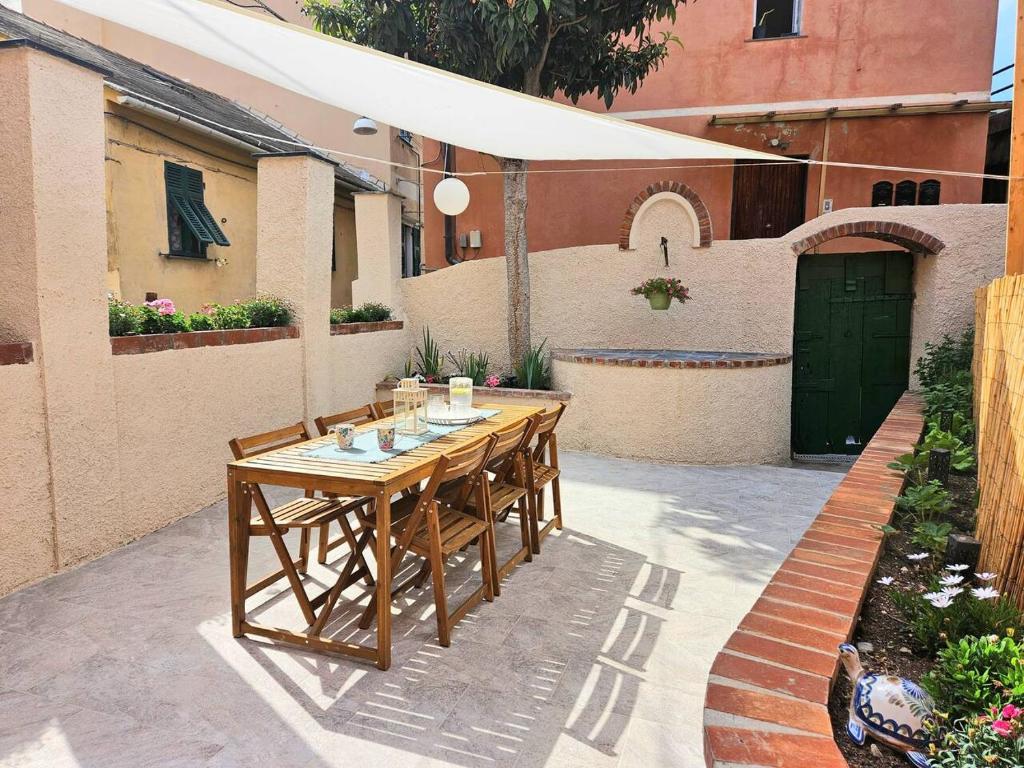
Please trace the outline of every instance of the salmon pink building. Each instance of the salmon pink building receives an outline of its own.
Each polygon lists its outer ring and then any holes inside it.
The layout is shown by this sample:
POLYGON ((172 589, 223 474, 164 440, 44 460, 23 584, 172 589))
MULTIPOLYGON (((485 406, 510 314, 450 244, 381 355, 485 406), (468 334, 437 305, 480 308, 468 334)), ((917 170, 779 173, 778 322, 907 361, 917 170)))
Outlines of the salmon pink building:
MULTIPOLYGON (((989 97, 998 2, 941 0, 718 0, 681 5, 672 30, 682 43, 635 94, 620 93, 609 112, 622 119, 800 159, 946 171, 984 172, 989 113, 998 106, 989 97)), ((932 173, 795 164, 667 163, 619 163, 619 170, 607 171, 614 163, 533 163, 530 170, 564 172, 532 174, 529 178, 529 251, 618 242, 628 248, 630 207, 643 201, 648 186, 669 181, 692 205, 705 239, 744 239, 780 236, 819 214, 850 207, 982 202, 982 180, 932 173)), ((459 261, 503 255, 501 176, 466 177, 472 196, 468 210, 447 224, 433 205, 426 205, 425 266, 437 269, 459 261)), ((456 148, 449 165, 459 172, 497 171, 494 159, 456 148)), ((443 151, 427 141, 423 163, 438 170, 444 166, 443 151)), ((603 113, 604 105, 594 96, 579 105, 603 113)), ((440 177, 425 173, 426 200, 440 177)))

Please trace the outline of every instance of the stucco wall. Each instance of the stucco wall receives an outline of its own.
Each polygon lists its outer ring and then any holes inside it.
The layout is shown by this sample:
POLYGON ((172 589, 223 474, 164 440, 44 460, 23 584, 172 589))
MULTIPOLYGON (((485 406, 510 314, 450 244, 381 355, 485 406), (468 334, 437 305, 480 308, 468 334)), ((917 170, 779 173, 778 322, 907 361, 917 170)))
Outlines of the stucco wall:
POLYGON ((789 459, 791 365, 729 369, 639 368, 557 361, 553 363, 557 386, 572 392, 572 399, 558 427, 559 447, 564 448, 655 461, 701 464, 749 464, 781 462, 789 459))
POLYGON ((355 213, 352 201, 336 198, 334 212, 334 262, 335 268, 331 276, 331 308, 348 306, 352 304, 352 283, 358 276, 358 268, 356 242, 356 228, 355 213))
POLYGON ((411 341, 406 329, 350 335, 331 336, 329 350, 331 412, 336 412, 360 406, 376 399, 376 384, 390 375, 401 375, 405 362, 408 358, 411 341))
POLYGON ((291 339, 262 343, 171 351, 114 357, 118 443, 117 457, 124 480, 121 492, 123 541, 131 540, 205 506, 225 494, 225 463, 231 459, 228 440, 299 422, 303 418, 302 340, 291 339))
POLYGON ((0 366, 0 443, 3 447, 3 459, 0 463, 0 516, 4 533, 0 538, 0 595, 54 571, 53 510, 49 489, 50 475, 47 455, 43 395, 38 364, 0 366))

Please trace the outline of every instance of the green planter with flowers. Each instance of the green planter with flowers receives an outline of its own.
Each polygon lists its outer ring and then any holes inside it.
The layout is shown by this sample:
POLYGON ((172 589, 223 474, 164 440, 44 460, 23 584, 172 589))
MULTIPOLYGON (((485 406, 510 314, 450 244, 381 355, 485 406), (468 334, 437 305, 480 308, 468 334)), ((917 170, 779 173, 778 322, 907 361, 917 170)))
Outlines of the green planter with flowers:
POLYGON ((678 278, 669 278, 655 277, 648 280, 631 290, 631 295, 642 295, 648 300, 652 310, 667 310, 670 306, 672 299, 676 299, 680 303, 684 303, 690 299, 688 288, 682 284, 678 278))

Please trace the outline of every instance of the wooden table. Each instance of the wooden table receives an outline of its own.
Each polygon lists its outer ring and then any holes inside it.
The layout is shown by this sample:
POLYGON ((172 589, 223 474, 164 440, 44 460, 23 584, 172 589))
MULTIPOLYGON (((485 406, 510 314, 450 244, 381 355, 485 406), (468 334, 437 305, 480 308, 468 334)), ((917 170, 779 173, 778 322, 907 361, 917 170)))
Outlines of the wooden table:
MULTIPOLYGON (((457 431, 378 464, 329 460, 304 456, 305 452, 336 440, 332 434, 227 464, 232 626, 235 638, 251 634, 306 648, 348 655, 374 661, 382 671, 391 665, 391 594, 390 551, 391 498, 398 493, 428 478, 438 457, 444 453, 461 448, 488 434, 543 411, 543 407, 483 404, 475 407, 500 410, 495 416, 457 431), (249 483, 282 486, 350 496, 368 496, 375 500, 378 532, 374 556, 376 563, 376 591, 377 647, 333 640, 320 634, 334 605, 327 592, 312 602, 320 611, 315 624, 301 632, 259 624, 246 620, 245 597, 252 499, 248 487, 249 483)), ((358 431, 374 430, 377 424, 391 422, 389 418, 359 426, 358 431)), ((340 592, 344 571, 331 591, 340 592)))

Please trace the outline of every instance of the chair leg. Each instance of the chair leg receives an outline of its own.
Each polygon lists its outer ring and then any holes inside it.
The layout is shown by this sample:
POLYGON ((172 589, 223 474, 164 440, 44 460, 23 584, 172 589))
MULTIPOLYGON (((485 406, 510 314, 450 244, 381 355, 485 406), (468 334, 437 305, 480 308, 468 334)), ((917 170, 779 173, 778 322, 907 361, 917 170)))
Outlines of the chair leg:
POLYGON ((556 476, 551 482, 554 514, 554 518, 556 522, 556 527, 559 531, 563 529, 562 509, 561 507, 560 492, 559 478, 556 476))
POLYGON ((428 558, 422 565, 413 582, 413 586, 418 589, 422 588, 427 578, 431 573, 431 564, 428 558))
POLYGON ((430 542, 429 560, 432 577, 439 644, 443 647, 450 647, 450 628, 445 589, 444 566, 444 559, 442 554, 439 522, 435 506, 427 511, 430 542))
POLYGON ((521 536, 522 545, 526 551, 524 558, 526 562, 532 562, 533 556, 529 523, 529 518, 528 505, 525 496, 518 501, 518 515, 520 520, 521 536))
POLYGON ((325 523, 319 526, 318 545, 318 551, 317 562, 322 565, 325 565, 327 561, 329 537, 329 523, 325 523))
POLYGON ((306 574, 308 570, 309 559, 310 541, 311 537, 309 528, 300 528, 300 555, 299 564, 297 569, 300 574, 306 574))

